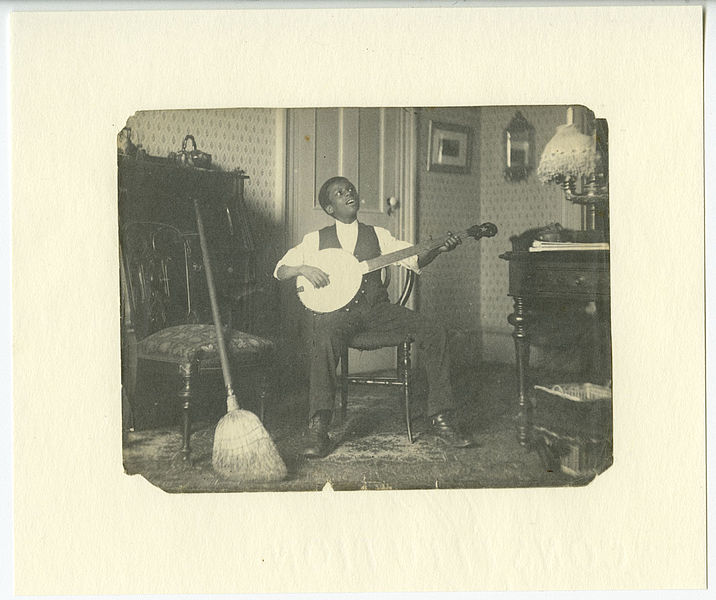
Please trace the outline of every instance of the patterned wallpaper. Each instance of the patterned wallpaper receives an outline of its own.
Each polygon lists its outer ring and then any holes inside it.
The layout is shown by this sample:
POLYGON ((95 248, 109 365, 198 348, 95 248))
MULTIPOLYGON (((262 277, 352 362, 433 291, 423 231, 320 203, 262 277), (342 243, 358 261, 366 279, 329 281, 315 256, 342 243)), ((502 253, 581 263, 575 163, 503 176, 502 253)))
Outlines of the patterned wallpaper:
POLYGON ((513 183, 505 181, 503 174, 503 131, 518 109, 533 126, 535 135, 535 160, 538 161, 545 146, 553 135, 557 126, 566 122, 567 106, 508 106, 504 107, 485 107, 481 109, 481 136, 479 149, 481 170, 479 193, 482 220, 494 222, 500 230, 494 242, 481 244, 480 267, 481 277, 480 288, 481 320, 484 331, 512 331, 505 318, 512 312, 512 300, 506 295, 508 287, 508 265, 498 255, 511 249, 510 236, 522 233, 526 230, 553 222, 559 222, 566 226, 574 226, 573 221, 566 222, 564 211, 572 211, 574 207, 566 206, 558 186, 541 184, 537 179, 533 171, 525 181, 513 183))
POLYGON ((497 237, 474 244, 468 243, 453 253, 439 257, 440 264, 426 270, 420 278, 419 297, 420 310, 444 323, 447 327, 465 332, 478 332, 478 351, 488 360, 513 360, 511 330, 506 318, 512 311, 512 301, 507 295, 509 266, 498 255, 511 249, 509 238, 526 230, 553 222, 560 222, 565 226, 578 226, 578 210, 565 203, 557 186, 540 184, 533 171, 524 182, 508 183, 503 176, 504 129, 519 109, 535 129, 535 157, 537 161, 557 126, 566 122, 566 106, 506 106, 498 107, 420 109, 419 118, 417 188, 418 240, 460 227, 464 223, 494 222, 499 230, 497 237), (473 149, 470 174, 431 173, 426 170, 428 126, 430 119, 470 126, 473 134, 473 149))
MULTIPOLYGON (((480 148, 480 108, 423 108, 418 111, 417 222, 417 241, 425 240, 431 235, 438 237, 449 231, 457 231, 480 222, 480 199, 481 157, 480 148), (426 171, 429 120, 469 126, 472 131, 471 169, 468 174, 458 174, 426 171)), ((480 249, 478 244, 469 241, 453 252, 439 256, 435 264, 427 268, 419 278, 419 307, 422 312, 440 321, 449 328, 473 331, 480 329, 480 249)))
POLYGON ((134 142, 141 144, 148 154, 156 156, 165 156, 170 152, 180 150, 185 136, 190 133, 194 136, 199 150, 212 154, 212 164, 225 170, 243 169, 250 178, 245 185, 245 199, 253 226, 259 251, 258 258, 259 274, 271 273, 284 243, 283 223, 277 222, 277 206, 283 206, 283 198, 276 198, 276 178, 280 176, 276 171, 276 109, 209 109, 198 110, 141 111, 130 117, 127 123, 132 129, 134 142))

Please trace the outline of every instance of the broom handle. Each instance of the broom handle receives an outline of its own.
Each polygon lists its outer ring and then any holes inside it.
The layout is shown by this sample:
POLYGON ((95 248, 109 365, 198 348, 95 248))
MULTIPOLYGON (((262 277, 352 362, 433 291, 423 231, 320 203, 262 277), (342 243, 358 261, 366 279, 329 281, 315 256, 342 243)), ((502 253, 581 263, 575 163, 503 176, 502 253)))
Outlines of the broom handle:
POLYGON ((209 294, 212 313, 216 332, 223 377, 227 392, 227 402, 231 411, 231 398, 238 409, 233 388, 233 387, 220 316, 212 270, 210 262, 207 242, 198 199, 194 198, 194 205, 201 250, 209 294))

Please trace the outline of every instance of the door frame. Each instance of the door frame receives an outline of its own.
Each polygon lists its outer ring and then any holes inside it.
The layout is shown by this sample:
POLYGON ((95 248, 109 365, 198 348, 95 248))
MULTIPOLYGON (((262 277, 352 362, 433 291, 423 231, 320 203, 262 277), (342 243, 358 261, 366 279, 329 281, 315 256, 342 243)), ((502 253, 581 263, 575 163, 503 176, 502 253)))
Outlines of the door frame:
MULTIPOLYGON (((400 109, 399 130, 399 196, 401 204, 397 215, 399 219, 398 230, 398 238, 413 244, 416 244, 416 222, 417 208, 416 204, 417 166, 417 123, 416 110, 412 108, 400 109)), ((407 276, 404 269, 399 269, 399 289, 403 289, 407 276)), ((407 303, 408 308, 414 308, 416 304, 417 289, 414 289, 407 303)))

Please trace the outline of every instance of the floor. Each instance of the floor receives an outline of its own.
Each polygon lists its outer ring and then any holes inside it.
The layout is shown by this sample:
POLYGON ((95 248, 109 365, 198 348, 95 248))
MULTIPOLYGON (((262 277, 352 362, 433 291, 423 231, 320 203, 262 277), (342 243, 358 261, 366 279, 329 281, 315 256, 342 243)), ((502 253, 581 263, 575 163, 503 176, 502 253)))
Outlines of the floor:
MULTIPOLYGON (((170 395, 154 388, 152 399, 138 399, 135 408, 134 430, 126 433, 124 447, 124 468, 129 475, 140 475, 167 492, 296 491, 322 490, 327 485, 336 490, 457 488, 540 487, 584 485, 594 478, 596 471, 569 475, 536 452, 519 446, 516 435, 514 366, 500 364, 484 364, 479 368, 464 368, 454 375, 459 417, 465 431, 476 441, 476 446, 468 449, 450 449, 426 433, 418 396, 415 409, 419 416, 414 421, 415 441, 411 445, 407 439, 399 391, 381 386, 351 386, 347 421, 343 425, 333 424, 330 431, 334 450, 324 459, 305 460, 300 454, 307 409, 307 394, 304 385, 279 393, 276 403, 268 409, 265 425, 288 468, 288 477, 280 483, 238 483, 221 479, 210 467, 214 428, 222 414, 223 400, 220 384, 205 391, 206 402, 197 408, 192 433, 192 460, 183 462, 178 451, 181 445, 176 406, 170 395)), ((568 381, 569 374, 541 373, 541 381, 568 381)), ((422 389, 419 379, 415 388, 422 389)))

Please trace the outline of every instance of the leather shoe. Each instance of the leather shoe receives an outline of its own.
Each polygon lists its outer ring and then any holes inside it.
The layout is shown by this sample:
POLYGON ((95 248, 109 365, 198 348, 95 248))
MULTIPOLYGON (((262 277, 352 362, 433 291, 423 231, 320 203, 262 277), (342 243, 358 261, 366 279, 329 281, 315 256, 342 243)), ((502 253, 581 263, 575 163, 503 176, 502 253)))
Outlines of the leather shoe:
POLYGON ((431 416, 430 423, 430 432, 438 439, 449 446, 456 448, 466 448, 474 445, 474 441, 459 433, 451 422, 450 416, 444 412, 431 416))
POLYGON ((310 422, 306 435, 305 445, 302 454, 308 458, 323 458, 329 453, 330 447, 330 438, 327 434, 331 416, 331 412, 327 410, 323 410, 315 413, 310 422))

